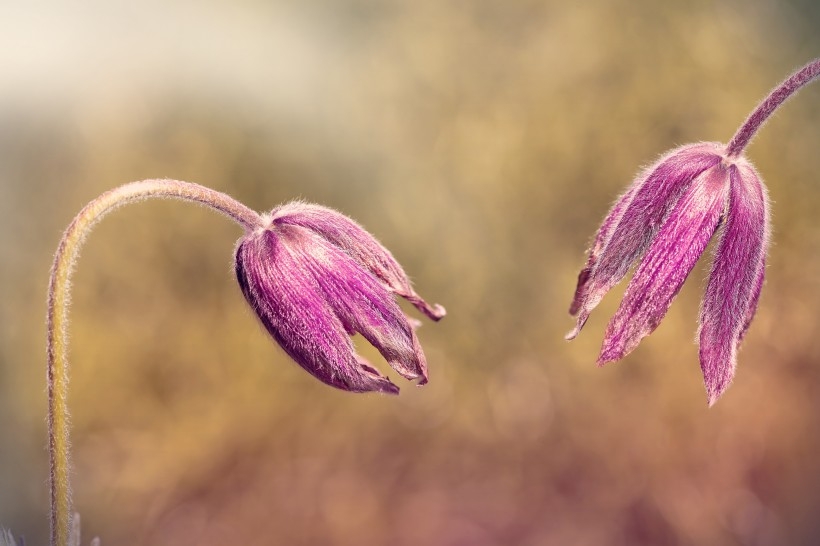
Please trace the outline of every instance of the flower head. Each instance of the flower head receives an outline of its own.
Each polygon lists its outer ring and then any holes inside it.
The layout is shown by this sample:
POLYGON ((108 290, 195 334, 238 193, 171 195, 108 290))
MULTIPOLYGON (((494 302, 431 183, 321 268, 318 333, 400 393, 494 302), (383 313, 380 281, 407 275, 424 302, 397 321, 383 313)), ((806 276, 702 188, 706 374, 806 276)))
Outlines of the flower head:
POLYGON ((737 349, 755 313, 764 277, 765 257, 769 239, 769 218, 767 193, 759 175, 744 157, 727 155, 724 145, 716 143, 700 143, 675 149, 645 171, 615 203, 595 237, 585 266, 580 273, 570 313, 577 316, 577 327, 566 336, 571 340, 579 333, 590 313, 609 290, 623 278, 633 263, 643 257, 618 309, 608 324, 599 359, 600 364, 623 358, 657 327, 714 233, 720 233, 700 315, 700 357, 709 403, 714 403, 730 384, 735 370, 737 349))
POLYGON ((415 332, 417 322, 405 316, 393 296, 401 295, 432 320, 437 321, 445 315, 445 309, 438 305, 430 306, 414 291, 406 274, 390 253, 371 235, 355 222, 336 211, 316 205, 294 202, 273 209, 266 226, 245 235, 236 248, 235 270, 242 292, 267 330, 287 353, 308 372, 329 385, 352 392, 377 391, 396 394, 400 389, 355 352, 350 336, 358 333, 379 350, 390 366, 405 378, 418 381, 420 385, 427 382, 426 360, 415 332))
POLYGON ((747 118, 726 146, 716 143, 698 143, 673 150, 644 172, 614 205, 595 237, 585 266, 580 273, 570 313, 577 316, 577 326, 566 337, 572 339, 577 336, 592 311, 610 288, 619 282, 637 259, 643 258, 615 315, 609 323, 598 361, 602 364, 622 358, 658 326, 685 280, 716 231, 720 233, 699 319, 700 361, 710 406, 714 403, 728 387, 734 375, 737 350, 755 313, 764 279, 766 254, 769 242, 769 208, 767 192, 758 174, 743 153, 759 129, 777 109, 799 90, 820 76, 820 57, 797 70, 772 90, 747 118))

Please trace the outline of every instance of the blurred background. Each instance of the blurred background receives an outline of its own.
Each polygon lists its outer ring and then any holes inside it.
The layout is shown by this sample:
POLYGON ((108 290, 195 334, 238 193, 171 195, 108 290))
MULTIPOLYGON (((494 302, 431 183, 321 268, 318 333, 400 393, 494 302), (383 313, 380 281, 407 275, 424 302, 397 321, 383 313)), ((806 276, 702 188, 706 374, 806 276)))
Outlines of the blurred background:
POLYGON ((448 307, 447 319, 419 330, 430 366, 430 384, 420 390, 397 377, 365 342, 360 350, 403 387, 400 397, 346 394, 322 385, 296 366, 263 331, 241 296, 230 266, 239 228, 210 211, 180 202, 143 202, 107 217, 88 240, 75 277, 71 331, 74 490, 87 541, 98 534, 106 545, 771 545, 820 543, 820 251, 820 84, 808 89, 776 115, 747 151, 771 189, 775 237, 759 312, 741 351, 736 381, 716 407, 707 410, 694 337, 707 260, 702 260, 658 330, 624 361, 599 369, 594 365, 606 325, 626 284, 610 293, 573 344, 562 338, 574 323, 566 313, 587 245, 609 205, 639 169, 673 146, 700 140, 726 141, 770 87, 820 52, 820 5, 810 0, 697 1, 660 4, 652 0, 538 1, 342 1, 56 2, 0 3, 0 522, 35 545, 47 542, 47 480, 45 372, 45 299, 48 270, 61 232, 81 206, 109 188, 133 180, 162 176, 194 181, 228 193, 259 211, 297 197, 334 207, 358 220, 393 251, 425 298, 448 307))

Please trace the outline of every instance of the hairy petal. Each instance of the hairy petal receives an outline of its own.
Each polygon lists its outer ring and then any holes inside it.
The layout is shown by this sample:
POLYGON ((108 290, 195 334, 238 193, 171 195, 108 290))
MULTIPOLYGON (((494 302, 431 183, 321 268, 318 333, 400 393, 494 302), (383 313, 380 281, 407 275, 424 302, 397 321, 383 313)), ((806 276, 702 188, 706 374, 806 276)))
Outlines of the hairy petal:
POLYGON ((661 228, 629 285, 623 300, 607 327, 599 359, 600 364, 622 358, 636 347, 641 339, 653 331, 661 321, 686 278, 703 252, 715 230, 727 201, 729 188, 727 171, 720 165, 703 173, 687 188, 661 228))
POLYGON ((580 278, 573 309, 578 313, 576 328, 566 336, 569 340, 577 336, 591 312, 598 304, 606 293, 624 277, 633 262, 641 256, 655 237, 667 216, 694 179, 704 172, 720 163, 721 145, 716 143, 701 143, 677 148, 663 157, 640 177, 633 187, 615 207, 600 231, 590 257, 592 264, 591 270, 585 277, 580 278), (622 212, 616 210, 619 204, 625 206, 622 212))
POLYGON ((356 392, 377 391, 394 394, 399 392, 399 388, 371 367, 362 366, 354 351, 353 345, 344 326, 326 300, 324 293, 306 267, 304 254, 296 251, 270 229, 250 235, 241 242, 236 251, 235 271, 243 294, 267 330, 291 358, 315 377, 325 383, 344 390, 356 392))
POLYGON ((426 361, 417 339, 413 326, 394 299, 393 294, 369 272, 365 270, 347 254, 310 230, 299 226, 282 225, 276 228, 277 232, 292 245, 304 267, 310 272, 328 304, 349 334, 359 333, 378 349, 388 363, 406 379, 420 379, 420 384, 427 383, 427 370, 426 361))
POLYGON ((593 270, 605 243, 618 223, 637 189, 641 187, 647 178, 640 176, 624 194, 617 199, 601 225, 588 252, 588 259, 583 269, 579 272, 576 289, 569 311, 570 315, 575 316, 580 309, 586 296, 586 290, 593 270))
POLYGON ((766 244, 757 271, 751 300, 747 310, 743 326, 740 331, 738 338, 738 347, 745 337, 757 310, 762 289, 765 280, 766 256, 768 249, 769 238, 767 228, 767 235, 766 244))
POLYGON ((353 220, 334 210, 318 205, 299 202, 292 202, 272 210, 272 218, 275 225, 294 225, 309 229, 345 252, 381 281, 393 292, 405 298, 432 320, 439 321, 446 313, 444 307, 438 304, 430 305, 415 292, 407 275, 389 251, 383 246, 368 232, 353 220))
POLYGON ((713 405, 730 384, 735 373, 737 349, 755 313, 765 273, 765 257, 769 241, 768 224, 768 199, 764 188, 756 172, 744 159, 741 164, 730 166, 730 193, 728 214, 715 255, 700 314, 700 359, 709 405, 713 405))

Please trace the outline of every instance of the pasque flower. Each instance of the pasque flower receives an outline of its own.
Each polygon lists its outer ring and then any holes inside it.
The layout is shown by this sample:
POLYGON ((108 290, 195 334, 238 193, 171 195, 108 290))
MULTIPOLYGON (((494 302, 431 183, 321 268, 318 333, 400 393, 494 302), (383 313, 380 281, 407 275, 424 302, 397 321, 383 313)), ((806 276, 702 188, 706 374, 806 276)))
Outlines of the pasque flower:
POLYGON ((404 297, 431 319, 438 321, 446 312, 440 305, 431 306, 415 293, 406 274, 387 249, 355 222, 336 211, 317 205, 295 202, 273 209, 263 228, 248 233, 241 239, 236 251, 235 270, 242 292, 269 333, 296 362, 321 381, 338 388, 354 392, 377 391, 396 394, 400 389, 355 352, 350 336, 358 333, 379 350, 389 364, 402 376, 422 384, 428 382, 426 361, 415 332, 417 323, 404 315, 394 298, 394 294, 404 297))
MULTIPOLYGON (((358 224, 338 212, 316 205, 290 203, 262 216, 229 196, 194 183, 172 180, 146 180, 123 185, 99 196, 86 205, 67 227, 58 245, 49 280, 47 323, 47 373, 49 450, 50 460, 51 546, 71 546, 79 542, 79 519, 72 519, 69 456, 68 367, 67 332, 71 276, 85 238, 105 215, 124 205, 152 198, 167 198, 202 204, 228 217, 245 230, 236 248, 236 272, 242 292, 270 333, 293 359, 320 380, 339 388, 354 392, 377 391, 397 394, 398 388, 355 353, 350 336, 358 332, 377 348, 394 369, 408 379, 417 379, 420 385, 427 381, 426 361, 413 327, 419 323, 404 316, 393 295, 402 296, 430 318, 437 321, 446 314, 442 306, 429 305, 415 293, 406 274, 389 252, 358 224)), ((10 536, 0 530, 0 544, 10 536)))
POLYGON ((657 327, 689 274, 715 233, 718 239, 699 318, 700 361, 709 404, 713 404, 728 387, 734 375, 737 351, 755 313, 764 279, 766 254, 769 243, 769 204, 766 189, 759 175, 743 154, 744 148, 772 112, 797 90, 820 74, 820 59, 816 59, 789 77, 758 106, 728 144, 702 143, 684 146, 671 151, 639 175, 630 188, 616 201, 593 240, 585 266, 580 273, 570 313, 577 316, 577 325, 567 336, 567 340, 576 337, 592 311, 608 291, 624 277, 634 262, 641 261, 617 311, 608 324, 598 362, 602 364, 623 358, 657 327))

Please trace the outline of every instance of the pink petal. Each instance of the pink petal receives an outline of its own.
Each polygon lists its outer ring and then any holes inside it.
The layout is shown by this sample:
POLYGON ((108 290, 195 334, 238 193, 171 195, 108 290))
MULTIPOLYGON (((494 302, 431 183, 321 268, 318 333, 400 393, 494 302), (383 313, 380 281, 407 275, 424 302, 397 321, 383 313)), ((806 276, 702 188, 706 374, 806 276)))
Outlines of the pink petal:
POLYGON ((622 358, 636 347, 641 339, 653 331, 663 318, 686 278, 705 249, 725 208, 729 191, 728 171, 719 165, 701 174, 684 192, 661 228, 629 285, 623 300, 608 325, 599 359, 600 364, 622 358))
POLYGON ((737 349, 755 313, 765 273, 765 257, 769 241, 768 224, 768 199, 764 188, 756 172, 742 159, 743 163, 730 166, 730 193, 728 214, 716 251, 700 314, 700 358, 709 405, 714 404, 730 384, 735 373, 737 349))
POLYGON ((578 313, 576 328, 567 335, 566 339, 572 339, 579 333, 590 313, 598 304, 606 293, 624 277, 633 262, 641 256, 652 241, 669 213, 695 178, 708 169, 720 163, 722 146, 716 143, 699 143, 678 148, 665 155, 634 182, 632 187, 613 208, 596 237, 587 265, 590 270, 586 275, 582 269, 572 309, 578 313))
POLYGON ((262 323, 287 354, 314 377, 334 387, 353 392, 377 391, 394 394, 399 392, 399 388, 371 367, 362 367, 355 353, 352 342, 341 320, 336 315, 310 271, 305 268, 304 257, 295 251, 274 232, 268 230, 245 239, 236 250, 236 273, 242 292, 262 323))
POLYGON ((332 209, 318 205, 298 202, 292 202, 274 209, 272 216, 274 223, 300 226, 311 230, 344 251, 382 282, 392 291, 406 299, 432 320, 438 321, 446 314, 446 310, 439 304, 430 305, 415 292, 407 275, 389 251, 368 232, 352 219, 332 209))

